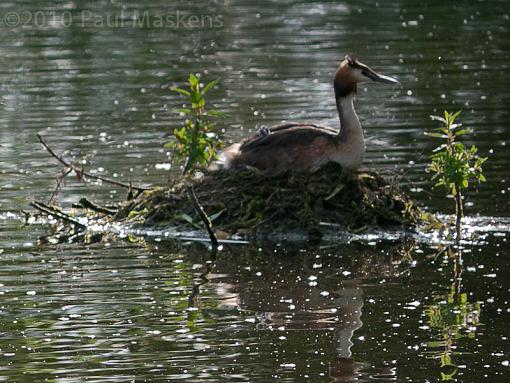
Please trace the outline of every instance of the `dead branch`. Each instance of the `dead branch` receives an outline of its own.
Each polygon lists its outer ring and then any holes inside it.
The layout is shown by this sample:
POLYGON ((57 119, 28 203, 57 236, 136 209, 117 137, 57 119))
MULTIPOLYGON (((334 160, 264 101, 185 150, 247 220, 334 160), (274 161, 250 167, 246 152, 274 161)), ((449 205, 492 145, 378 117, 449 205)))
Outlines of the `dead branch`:
POLYGON ((55 188, 48 202, 48 206, 52 204, 54 199, 57 195, 61 188, 61 184, 66 176, 74 170, 71 168, 65 168, 62 172, 57 178, 57 183, 55 188))
POLYGON ((189 186, 187 189, 188 194, 193 204, 195 210, 204 224, 204 225, 209 236, 211 241, 212 250, 215 251, 218 249, 218 241, 216 236, 212 228, 212 224, 209 218, 205 212, 198 199, 195 193, 193 186, 189 186))
POLYGON ((117 209, 110 209, 99 205, 92 202, 85 198, 81 198, 79 202, 80 206, 86 209, 92 210, 96 212, 113 216, 117 213, 117 209))
POLYGON ((77 220, 53 206, 50 206, 39 201, 31 201, 30 205, 44 214, 49 216, 53 216, 55 218, 75 226, 81 230, 86 230, 87 226, 81 223, 77 220))
POLYGON ((138 192, 143 192, 151 189, 152 188, 147 188, 135 186, 107 178, 105 177, 99 176, 86 172, 82 169, 77 169, 74 164, 70 163, 59 156, 53 151, 43 139, 41 135, 37 132, 37 137, 46 150, 56 159, 61 163, 68 168, 72 169, 75 173, 88 178, 102 181, 106 183, 134 190, 138 192))

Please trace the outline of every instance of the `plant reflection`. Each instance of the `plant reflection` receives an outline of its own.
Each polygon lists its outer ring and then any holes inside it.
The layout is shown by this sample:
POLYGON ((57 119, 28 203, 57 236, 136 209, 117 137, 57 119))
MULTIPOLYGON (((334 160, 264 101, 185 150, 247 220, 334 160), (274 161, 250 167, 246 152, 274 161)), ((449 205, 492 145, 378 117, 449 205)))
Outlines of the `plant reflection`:
POLYGON ((481 309, 480 303, 476 302, 469 302, 467 293, 462 291, 462 280, 463 266, 462 253, 460 249, 455 252, 451 246, 441 249, 439 253, 445 253, 452 266, 452 280, 448 294, 439 295, 434 298, 435 303, 427 307, 424 312, 427 318, 428 326, 433 329, 439 330, 440 340, 432 341, 427 342, 427 346, 432 349, 438 349, 430 354, 430 357, 438 360, 440 365, 440 379, 443 381, 455 380, 459 370, 459 366, 454 363, 453 356, 462 353, 456 350, 455 342, 463 338, 474 339, 476 330, 480 323, 479 321, 481 309))

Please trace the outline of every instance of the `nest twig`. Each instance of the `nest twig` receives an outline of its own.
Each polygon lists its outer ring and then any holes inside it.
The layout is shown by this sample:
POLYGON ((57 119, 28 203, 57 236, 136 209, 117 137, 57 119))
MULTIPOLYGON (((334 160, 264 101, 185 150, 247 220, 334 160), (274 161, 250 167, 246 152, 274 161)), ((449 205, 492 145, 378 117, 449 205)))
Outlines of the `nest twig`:
POLYGON ((29 204, 42 213, 46 215, 51 216, 64 222, 72 225, 80 230, 86 230, 88 227, 77 220, 61 210, 54 206, 51 206, 39 201, 33 201, 29 204))

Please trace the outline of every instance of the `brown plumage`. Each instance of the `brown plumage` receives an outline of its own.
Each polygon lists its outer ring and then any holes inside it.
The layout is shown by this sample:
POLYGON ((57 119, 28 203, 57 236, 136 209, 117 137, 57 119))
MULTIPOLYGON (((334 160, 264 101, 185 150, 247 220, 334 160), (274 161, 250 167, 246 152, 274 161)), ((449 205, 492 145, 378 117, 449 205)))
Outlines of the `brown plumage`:
POLYGON ((293 122, 283 123, 269 128, 262 128, 257 134, 227 148, 223 152, 220 158, 220 165, 228 169, 234 169, 255 168, 271 174, 283 173, 289 170, 298 171, 314 171, 326 163, 332 161, 336 162, 348 169, 357 169, 362 163, 365 149, 363 134, 359 120, 354 110, 353 101, 356 90, 357 83, 364 81, 373 81, 389 83, 399 83, 394 79, 377 73, 365 65, 347 55, 340 65, 335 75, 333 83, 337 109, 340 121, 340 129, 336 130, 331 128, 314 124, 293 122))

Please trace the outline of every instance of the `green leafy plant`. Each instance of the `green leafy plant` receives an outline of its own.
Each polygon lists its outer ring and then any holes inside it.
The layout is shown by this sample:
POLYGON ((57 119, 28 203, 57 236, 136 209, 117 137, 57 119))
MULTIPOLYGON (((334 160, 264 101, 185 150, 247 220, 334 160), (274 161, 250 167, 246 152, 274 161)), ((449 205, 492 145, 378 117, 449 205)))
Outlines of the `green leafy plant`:
POLYGON ((486 180, 483 174, 482 164, 488 159, 477 155, 478 149, 474 144, 470 149, 457 140, 460 136, 470 133, 472 130, 463 128, 461 123, 454 122, 461 112, 451 113, 444 111, 444 117, 436 116, 430 116, 434 120, 440 121, 443 125, 432 132, 424 133, 427 135, 445 140, 446 141, 434 150, 427 171, 433 173, 432 179, 437 181, 435 185, 437 187, 444 186, 447 191, 453 195, 455 202, 457 239, 460 239, 461 233, 461 220, 463 216, 463 199, 464 190, 468 188, 470 180, 475 179, 480 183, 486 180))
POLYGON ((175 158, 180 162, 184 162, 182 174, 184 175, 194 170, 199 166, 206 166, 217 157, 217 149, 221 146, 221 142, 215 130, 216 124, 213 119, 223 115, 223 113, 214 109, 206 110, 206 104, 205 95, 211 90, 217 86, 219 80, 213 80, 202 87, 199 80, 194 74, 190 74, 188 78, 188 89, 176 88, 171 89, 189 98, 190 108, 179 109, 178 112, 186 117, 182 126, 173 130, 173 134, 175 139, 165 144, 165 148, 173 149, 175 158))

